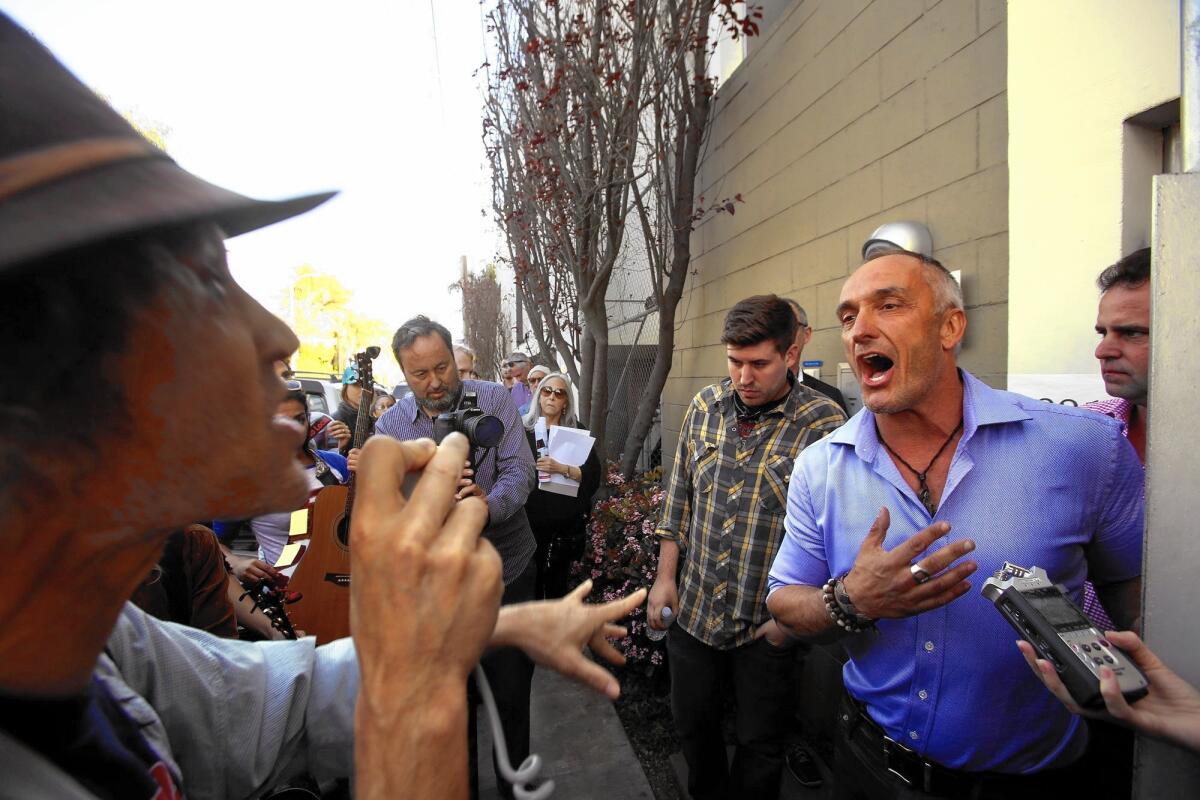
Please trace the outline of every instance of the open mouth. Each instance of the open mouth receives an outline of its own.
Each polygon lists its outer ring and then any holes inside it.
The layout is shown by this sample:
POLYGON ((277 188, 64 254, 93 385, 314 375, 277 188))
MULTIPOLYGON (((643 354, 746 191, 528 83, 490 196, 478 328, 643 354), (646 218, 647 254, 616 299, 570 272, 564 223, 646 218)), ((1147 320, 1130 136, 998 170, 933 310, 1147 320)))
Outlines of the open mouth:
POLYGON ((863 384, 873 387, 880 386, 887 382, 895 362, 889 357, 876 353, 868 353, 858 357, 863 384))

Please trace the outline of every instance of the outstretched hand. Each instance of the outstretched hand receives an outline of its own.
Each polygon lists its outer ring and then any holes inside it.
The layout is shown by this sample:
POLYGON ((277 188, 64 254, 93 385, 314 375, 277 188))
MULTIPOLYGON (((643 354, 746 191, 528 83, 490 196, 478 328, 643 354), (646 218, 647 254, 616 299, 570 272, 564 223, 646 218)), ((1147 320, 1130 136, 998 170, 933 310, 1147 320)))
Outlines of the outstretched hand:
POLYGON ((945 605, 969 591, 971 586, 965 579, 977 569, 975 561, 964 561, 948 569, 953 562, 975 549, 975 543, 968 539, 948 544, 927 556, 922 555, 936 540, 949 533, 951 526, 945 522, 936 522, 889 551, 882 546, 890 523, 890 512, 884 506, 875 520, 861 546, 853 567, 843 582, 846 591, 858 612, 871 619, 908 617, 945 605), (919 584, 910 569, 915 563, 931 578, 919 584))
POLYGON ((626 629, 614 623, 645 602, 646 589, 640 589, 625 597, 602 604, 588 604, 583 601, 591 589, 592 582, 587 579, 562 599, 514 604, 502 608, 492 641, 492 646, 517 646, 537 663, 584 684, 613 699, 620 695, 619 683, 609 672, 585 656, 582 651, 586 644, 597 655, 614 664, 625 664, 625 658, 608 640, 625 636, 626 629))
POLYGON ((1100 690, 1107 710, 1082 709, 1071 696, 1052 665, 1046 660, 1038 658, 1035 649, 1027 642, 1018 639, 1017 645, 1029 666, 1043 683, 1072 713, 1086 717, 1113 720, 1152 736, 1168 739, 1200 752, 1200 693, 1166 666, 1141 640, 1135 632, 1109 632, 1105 634, 1108 640, 1125 652, 1144 674, 1150 683, 1150 693, 1130 706, 1121 692, 1116 676, 1109 667, 1100 667, 1100 690))

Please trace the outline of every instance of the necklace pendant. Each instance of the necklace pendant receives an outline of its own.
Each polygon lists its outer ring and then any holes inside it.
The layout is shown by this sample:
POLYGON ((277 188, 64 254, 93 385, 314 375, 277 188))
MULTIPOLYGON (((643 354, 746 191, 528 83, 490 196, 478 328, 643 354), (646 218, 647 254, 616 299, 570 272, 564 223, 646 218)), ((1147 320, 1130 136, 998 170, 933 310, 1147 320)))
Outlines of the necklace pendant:
POLYGON ((929 513, 932 518, 936 513, 936 506, 932 503, 931 492, 927 487, 923 487, 919 495, 920 501, 925 508, 929 513))

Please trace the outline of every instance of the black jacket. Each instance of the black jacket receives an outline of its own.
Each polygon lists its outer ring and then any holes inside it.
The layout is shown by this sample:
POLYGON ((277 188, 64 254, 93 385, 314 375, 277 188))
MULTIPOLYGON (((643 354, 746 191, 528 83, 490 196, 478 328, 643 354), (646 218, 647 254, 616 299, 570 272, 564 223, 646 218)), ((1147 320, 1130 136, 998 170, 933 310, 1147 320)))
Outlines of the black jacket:
POLYGON ((843 395, 839 389, 816 378, 806 373, 802 373, 802 384, 812 390, 832 400, 841 407, 844 413, 849 417, 850 413, 843 395))
MULTIPOLYGON (((332 416, 336 420, 345 423, 353 434, 356 424, 358 410, 344 400, 344 399, 339 402, 339 404, 332 416)), ((374 432, 374 419, 368 417, 366 436, 368 439, 374 432)), ((352 441, 341 451, 344 456, 351 448, 353 443, 352 441)))

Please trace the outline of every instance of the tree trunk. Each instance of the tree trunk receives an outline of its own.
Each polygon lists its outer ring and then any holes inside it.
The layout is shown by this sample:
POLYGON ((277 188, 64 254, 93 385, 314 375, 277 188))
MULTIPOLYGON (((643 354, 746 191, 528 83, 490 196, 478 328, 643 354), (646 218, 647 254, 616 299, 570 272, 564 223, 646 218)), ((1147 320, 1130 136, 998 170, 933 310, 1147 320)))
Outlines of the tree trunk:
POLYGON ((603 461, 606 455, 605 436, 608 406, 608 331, 606 307, 602 297, 599 303, 591 303, 583 308, 587 332, 591 340, 591 359, 585 358, 583 373, 590 377, 587 391, 589 399, 587 423, 590 433, 596 440, 597 456, 603 461))
POLYGON ((670 199, 671 221, 673 229, 669 278, 659 300, 659 341, 650 375, 635 416, 625 440, 620 466, 622 475, 627 479, 631 478, 653 421, 673 360, 676 311, 690 270, 693 202, 701 149, 707 132, 713 96, 706 85, 706 48, 702 38, 713 11, 714 0, 701 0, 693 41, 701 44, 693 47, 694 59, 691 76, 682 73, 686 68, 682 63, 677 65, 677 76, 685 87, 684 95, 692 94, 690 102, 677 112, 678 127, 669 132, 669 141, 675 143, 675 185, 670 199))
POLYGON ((593 360, 595 341, 590 326, 585 325, 583 333, 581 348, 581 362, 582 366, 579 380, 577 384, 579 405, 577 415, 581 423, 590 426, 590 420, 592 405, 592 391, 593 375, 589 367, 593 360))
POLYGON ((675 331, 675 314, 679 299, 668 298, 664 307, 658 309, 658 343, 653 364, 644 389, 638 401, 636 413, 625 438, 620 464, 620 472, 627 480, 633 476, 638 459, 644 447, 656 412, 660 404, 662 392, 672 367, 675 331))

